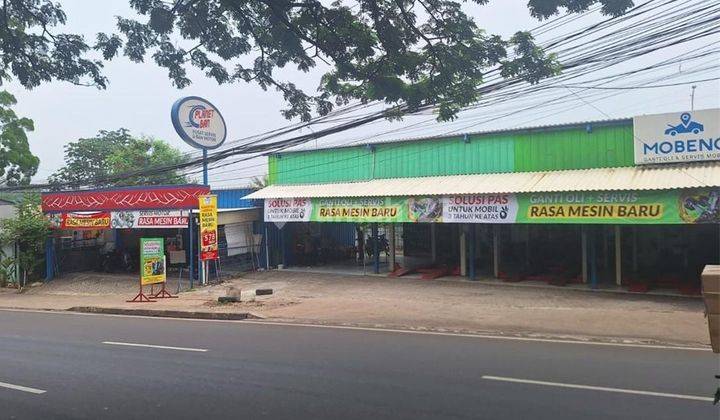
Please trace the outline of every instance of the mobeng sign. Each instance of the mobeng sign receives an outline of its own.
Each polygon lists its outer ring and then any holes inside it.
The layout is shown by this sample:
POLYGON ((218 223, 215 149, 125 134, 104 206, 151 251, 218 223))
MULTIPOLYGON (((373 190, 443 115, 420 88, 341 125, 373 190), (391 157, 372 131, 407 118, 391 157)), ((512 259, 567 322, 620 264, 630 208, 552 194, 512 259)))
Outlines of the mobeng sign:
POLYGON ((702 161, 720 160, 720 109, 681 112, 653 115, 640 116, 633 118, 634 130, 634 158, 635 164, 653 164, 702 161))

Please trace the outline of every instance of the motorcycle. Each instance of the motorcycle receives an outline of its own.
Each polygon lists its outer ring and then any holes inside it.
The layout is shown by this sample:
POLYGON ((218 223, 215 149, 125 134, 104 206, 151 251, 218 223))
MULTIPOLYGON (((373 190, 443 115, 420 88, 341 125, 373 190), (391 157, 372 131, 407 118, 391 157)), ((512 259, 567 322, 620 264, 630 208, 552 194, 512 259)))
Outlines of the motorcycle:
POLYGON ((131 272, 135 269, 135 264, 130 253, 124 250, 111 250, 113 251, 101 252, 99 256, 99 260, 100 270, 107 273, 118 272, 131 272))

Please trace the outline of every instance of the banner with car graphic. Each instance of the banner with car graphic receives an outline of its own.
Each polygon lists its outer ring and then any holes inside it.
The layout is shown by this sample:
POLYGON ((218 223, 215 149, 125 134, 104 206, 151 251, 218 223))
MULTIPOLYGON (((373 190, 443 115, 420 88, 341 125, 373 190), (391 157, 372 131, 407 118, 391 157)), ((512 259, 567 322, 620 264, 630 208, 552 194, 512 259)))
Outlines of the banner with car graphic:
POLYGON ((720 160, 720 109, 711 109, 683 112, 638 116, 633 119, 634 135, 634 158, 635 164, 655 164, 702 161, 720 160))
MULTIPOLYGON (((391 223, 531 223, 564 224, 582 223, 605 224, 675 224, 720 223, 720 188, 659 191, 593 191, 525 194, 502 194, 423 197, 404 197, 293 199, 283 199, 286 205, 276 205, 270 209, 303 209, 303 217, 297 217, 295 210, 283 213, 284 221, 337 222, 364 223, 368 222, 391 223)), ((266 212, 264 221, 277 222, 281 214, 274 211, 266 212)))

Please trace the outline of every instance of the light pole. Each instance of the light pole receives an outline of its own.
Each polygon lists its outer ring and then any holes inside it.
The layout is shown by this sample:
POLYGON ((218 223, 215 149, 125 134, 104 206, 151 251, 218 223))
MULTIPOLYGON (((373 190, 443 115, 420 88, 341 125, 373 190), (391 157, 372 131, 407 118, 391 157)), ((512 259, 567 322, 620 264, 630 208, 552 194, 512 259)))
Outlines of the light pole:
POLYGON ((695 91, 697 86, 696 85, 692 85, 691 88, 691 111, 694 111, 694 103, 695 91))

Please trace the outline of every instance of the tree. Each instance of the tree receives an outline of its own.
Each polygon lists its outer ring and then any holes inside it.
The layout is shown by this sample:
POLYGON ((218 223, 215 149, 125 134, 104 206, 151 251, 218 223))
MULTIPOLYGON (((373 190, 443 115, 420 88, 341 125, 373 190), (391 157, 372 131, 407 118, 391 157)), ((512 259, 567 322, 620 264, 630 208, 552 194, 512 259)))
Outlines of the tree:
MULTIPOLYGON (((191 83, 187 73, 188 67, 195 67, 220 84, 237 81, 254 82, 264 89, 273 88, 282 93, 288 105, 282 112, 285 117, 309 120, 313 114, 325 115, 337 105, 347 104, 350 100, 379 101, 411 111, 425 105, 437 105, 440 120, 453 119, 461 108, 479 99, 478 87, 491 67, 498 67, 505 78, 521 78, 533 84, 560 71, 556 58, 538 47, 529 32, 519 32, 506 40, 483 31, 463 12, 462 3, 486 4, 490 0, 357 0, 353 1, 287 0, 131 0, 130 4, 143 19, 117 17, 118 35, 99 34, 96 46, 106 58, 116 56, 120 51, 134 62, 142 62, 149 54, 159 66, 166 68, 174 85, 182 89, 191 83), (279 79, 275 70, 290 66, 306 72, 323 62, 330 68, 323 74, 317 93, 307 93, 291 82, 279 79)), ((556 14, 562 9, 578 13, 600 3, 605 14, 619 15, 633 5, 632 0, 529 0, 528 6, 534 17, 546 18, 556 14)))
MULTIPOLYGON (((285 117, 309 120, 314 113, 325 115, 337 105, 356 99, 363 101, 379 100, 411 111, 423 105, 438 105, 440 121, 453 118, 460 109, 478 99, 478 88, 488 68, 499 66, 504 77, 518 77, 533 83, 558 72, 556 59, 536 46, 528 32, 519 32, 507 40, 486 33, 461 9, 464 3, 487 4, 489 0, 340 0, 330 2, 319 0, 129 0, 131 6, 142 18, 117 17, 118 34, 99 33, 93 46, 80 35, 56 32, 67 20, 60 5, 48 0, 3 0, 0 10, 0 83, 16 78, 27 89, 55 80, 105 89, 108 81, 102 74, 103 61, 90 56, 93 49, 100 51, 104 61, 117 56, 120 50, 133 61, 142 62, 149 54, 159 66, 166 68, 173 83, 180 89, 190 84, 186 67, 196 67, 221 84, 241 80, 281 91, 289 107, 282 111, 285 117), (275 70, 291 65, 306 73, 320 62, 328 66, 316 93, 307 93, 291 82, 278 79, 275 70), (509 58, 508 50, 514 50, 515 58, 509 58)), ((546 19, 562 10, 582 12, 599 3, 606 15, 620 15, 633 5, 632 0, 528 0, 528 6, 533 16, 546 19)))
MULTIPOLYGON (((158 139, 145 137, 141 138, 131 138, 126 146, 116 150, 106 159, 113 174, 118 174, 131 172, 141 168, 176 165, 185 162, 186 158, 182 153, 165 142, 158 139)), ((186 178, 175 171, 165 171, 157 174, 133 176, 122 180, 123 185, 142 185, 179 184, 186 183, 186 178)))
POLYGON ((161 140, 146 137, 138 138, 132 136, 128 130, 122 128, 114 131, 100 131, 96 137, 80 139, 65 145, 65 166, 49 177, 49 184, 79 186, 106 187, 124 185, 149 185, 186 183, 186 179, 176 171, 167 171, 157 174, 141 175, 117 179, 117 175, 133 171, 142 168, 180 164, 187 158, 178 150, 161 140))
POLYGON ((27 118, 19 118, 10 107, 17 102, 14 96, 5 91, 0 91, 0 185, 19 185, 28 184, 32 176, 36 174, 39 164, 39 160, 30 150, 26 132, 34 129, 33 121, 27 118))
POLYGON ((58 80, 80 85, 89 85, 105 88, 108 80, 101 74, 102 62, 88 58, 87 53, 93 49, 79 34, 53 33, 56 28, 66 23, 66 16, 61 7, 50 0, 3 0, 0 10, 0 71, 0 85, 4 81, 15 79, 26 88, 33 88, 44 82, 58 80))
MULTIPOLYGON (((40 204, 40 196, 36 194, 26 194, 16 206, 16 213, 14 217, 0 220, 0 226, 1 230, 0 239, 5 244, 16 244, 18 253, 14 261, 20 273, 18 279, 21 288, 26 284, 28 279, 33 277, 43 261, 42 255, 45 241, 49 233, 50 223, 42 212, 40 204)), ((4 260, 2 265, 6 265, 4 260)))

